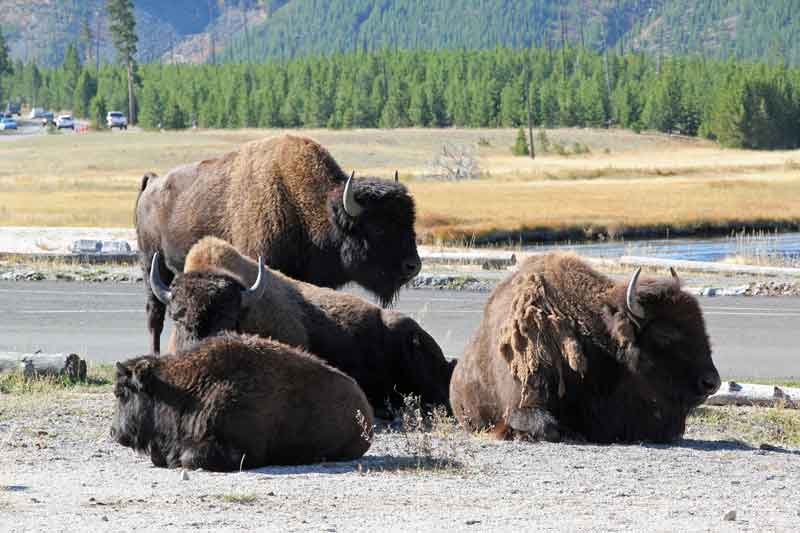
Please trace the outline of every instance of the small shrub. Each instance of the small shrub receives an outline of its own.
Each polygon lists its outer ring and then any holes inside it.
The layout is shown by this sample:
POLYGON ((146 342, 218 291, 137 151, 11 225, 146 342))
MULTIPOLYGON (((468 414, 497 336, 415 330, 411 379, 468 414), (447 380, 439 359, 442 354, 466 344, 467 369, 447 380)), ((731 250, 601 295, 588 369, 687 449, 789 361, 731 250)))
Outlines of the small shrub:
POLYGON ((573 145, 573 149, 572 150, 574 154, 579 155, 590 153, 590 150, 587 145, 577 142, 576 141, 573 145))
POLYGON ((551 148, 551 143, 544 129, 541 129, 537 135, 536 140, 539 146, 538 150, 545 153, 549 152, 551 148))
POLYGON ((530 151, 525 132, 523 128, 519 128, 515 143, 511 150, 513 155, 518 156, 526 156, 530 155, 530 151))
POLYGON ((551 146, 552 151, 559 155, 563 156, 567 156, 571 154, 570 153, 565 146, 559 143, 552 143, 551 146))
POLYGON ((419 470, 423 469, 448 470, 462 468, 463 464, 460 458, 464 453, 470 454, 469 446, 465 441, 469 438, 459 427, 455 419, 449 415, 444 407, 439 406, 429 412, 425 411, 418 396, 410 395, 404 397, 403 407, 393 413, 400 423, 400 433, 404 439, 405 451, 411 458, 412 466, 419 470))

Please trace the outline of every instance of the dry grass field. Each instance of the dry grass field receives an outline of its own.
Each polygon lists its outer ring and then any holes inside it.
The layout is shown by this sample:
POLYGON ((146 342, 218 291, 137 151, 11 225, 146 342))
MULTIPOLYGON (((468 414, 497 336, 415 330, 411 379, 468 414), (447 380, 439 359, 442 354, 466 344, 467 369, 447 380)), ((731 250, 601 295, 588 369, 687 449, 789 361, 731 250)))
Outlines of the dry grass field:
MULTIPOLYGON (((589 147, 589 154, 572 155, 541 154, 534 160, 509 154, 517 131, 511 130, 304 130, 299 132, 325 144, 345 169, 389 178, 397 168, 418 200, 419 232, 425 241, 465 241, 493 234, 513 238, 520 230, 535 236, 562 229, 566 236, 606 234, 613 235, 639 228, 654 233, 705 228, 792 226, 800 222, 800 152, 762 152, 725 150, 702 140, 618 131, 567 129, 547 131, 548 139, 569 149, 577 143, 589 147), (482 178, 465 182, 439 182, 420 179, 444 143, 466 145, 475 149, 482 178)), ((176 165, 222 154, 247 141, 283 132, 274 130, 242 130, 151 133, 133 132, 45 135, 12 141, 0 140, 4 163, 0 167, 0 225, 93 226, 130 226, 139 177, 148 170, 164 173, 176 165)))

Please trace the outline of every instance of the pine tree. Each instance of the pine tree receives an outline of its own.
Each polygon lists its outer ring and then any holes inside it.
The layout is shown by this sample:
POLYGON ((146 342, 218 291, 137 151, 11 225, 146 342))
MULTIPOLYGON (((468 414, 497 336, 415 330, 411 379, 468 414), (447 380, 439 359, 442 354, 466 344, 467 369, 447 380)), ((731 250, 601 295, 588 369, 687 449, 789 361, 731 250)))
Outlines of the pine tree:
POLYGON ((137 51, 138 38, 135 29, 135 20, 133 10, 133 0, 108 0, 106 4, 110 19, 110 30, 120 63, 126 66, 127 74, 128 100, 128 121, 132 124, 136 123, 134 83, 135 55, 137 51))
POLYGON ((154 84, 146 84, 141 94, 140 113, 139 119, 142 127, 150 129, 156 129, 163 126, 164 118, 164 108, 159 93, 154 84))
POLYGON ((91 101, 97 90, 97 83, 88 69, 83 69, 79 77, 75 88, 73 100, 73 114, 78 117, 90 117, 91 111, 90 107, 91 101))
POLYGON ((105 128, 106 124, 107 105, 104 97, 98 94, 93 97, 90 104, 90 112, 92 119, 92 124, 94 128, 99 130, 105 128))
POLYGON ((417 81, 412 88, 408 114, 410 121, 413 126, 422 127, 428 126, 431 120, 431 116, 428 104, 427 95, 424 87, 420 81, 417 81))
POLYGON ((0 31, 0 75, 13 72, 13 65, 10 58, 9 53, 9 48, 4 37, 1 28, 0 31))

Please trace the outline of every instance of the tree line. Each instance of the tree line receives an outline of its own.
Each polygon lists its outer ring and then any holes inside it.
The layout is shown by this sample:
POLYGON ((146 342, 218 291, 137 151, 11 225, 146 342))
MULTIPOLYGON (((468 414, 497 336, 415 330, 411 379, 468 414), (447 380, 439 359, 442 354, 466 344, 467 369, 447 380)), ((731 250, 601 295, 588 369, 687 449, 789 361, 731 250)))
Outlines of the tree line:
MULTIPOLYGON (((719 61, 690 57, 669 58, 638 53, 595 52, 581 47, 519 49, 358 52, 255 64, 189 65, 133 64, 131 75, 140 124, 146 128, 184 128, 194 124, 207 128, 281 127, 376 128, 419 127, 517 127, 527 123, 529 109, 536 127, 617 127, 697 135, 719 140, 725 146, 766 149, 800 147, 800 70, 780 64, 757 64, 732 60, 719 61)), ((62 65, 53 69, 16 61, 0 83, 3 94, 40 107, 71 110, 76 116, 97 119, 110 109, 127 110, 128 66, 82 64, 76 46, 70 46, 62 65)))

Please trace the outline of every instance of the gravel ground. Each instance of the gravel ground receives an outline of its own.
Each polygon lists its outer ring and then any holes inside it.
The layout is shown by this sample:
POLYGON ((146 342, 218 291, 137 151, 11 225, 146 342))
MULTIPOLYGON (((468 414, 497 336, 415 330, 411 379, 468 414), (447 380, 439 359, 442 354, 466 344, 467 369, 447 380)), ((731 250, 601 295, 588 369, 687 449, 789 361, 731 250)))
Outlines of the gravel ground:
POLYGON ((189 472, 186 480, 179 471, 153 468, 149 461, 107 439, 113 396, 108 393, 61 393, 48 396, 0 395, 0 531, 225 531, 248 530, 291 531, 523 531, 796 531, 800 522, 800 449, 756 449, 708 427, 691 425, 684 441, 672 446, 608 446, 498 442, 450 429, 436 433, 434 456, 452 461, 449 466, 416 465, 421 434, 381 430, 368 454, 361 461, 288 468, 270 468, 231 474, 189 472), (733 522, 722 518, 731 511, 737 512, 733 522))

